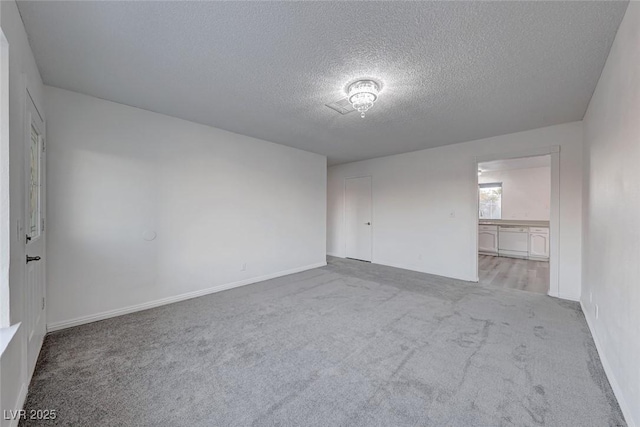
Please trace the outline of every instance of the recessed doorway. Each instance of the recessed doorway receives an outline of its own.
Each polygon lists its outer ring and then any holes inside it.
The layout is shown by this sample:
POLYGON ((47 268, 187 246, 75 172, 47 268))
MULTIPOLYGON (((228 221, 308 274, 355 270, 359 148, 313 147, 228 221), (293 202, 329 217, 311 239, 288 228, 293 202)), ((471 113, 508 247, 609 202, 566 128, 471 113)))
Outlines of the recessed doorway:
POLYGON ((478 162, 478 279, 481 284, 546 294, 550 292, 550 271, 551 173, 551 155, 527 157, 478 162))

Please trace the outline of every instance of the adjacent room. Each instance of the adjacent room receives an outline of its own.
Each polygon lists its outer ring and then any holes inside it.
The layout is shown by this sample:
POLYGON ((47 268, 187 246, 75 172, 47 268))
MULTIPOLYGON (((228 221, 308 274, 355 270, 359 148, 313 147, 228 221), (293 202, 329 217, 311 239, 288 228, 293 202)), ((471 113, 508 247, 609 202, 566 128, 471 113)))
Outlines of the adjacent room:
POLYGON ((640 227, 640 3, 624 1, 397 2, 299 1, 58 1, 2 0, 0 10, 0 426, 580 426, 640 426, 640 227))
POLYGON ((479 223, 478 227, 479 283, 546 294, 550 291, 550 222, 551 200, 551 155, 546 155, 484 162, 478 163, 478 199, 479 223))

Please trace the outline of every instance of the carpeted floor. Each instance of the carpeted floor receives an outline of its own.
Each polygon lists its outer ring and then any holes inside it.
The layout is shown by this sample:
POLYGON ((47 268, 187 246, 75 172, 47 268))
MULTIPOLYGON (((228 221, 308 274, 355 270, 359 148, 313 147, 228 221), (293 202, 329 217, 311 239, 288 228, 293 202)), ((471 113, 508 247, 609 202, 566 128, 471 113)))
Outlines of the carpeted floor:
POLYGON ((48 335, 27 398, 26 409, 57 409, 58 418, 41 425, 106 426, 417 426, 625 426, 624 420, 605 376, 579 304, 516 290, 504 290, 361 262, 330 258, 328 266, 212 295, 70 329, 48 335))

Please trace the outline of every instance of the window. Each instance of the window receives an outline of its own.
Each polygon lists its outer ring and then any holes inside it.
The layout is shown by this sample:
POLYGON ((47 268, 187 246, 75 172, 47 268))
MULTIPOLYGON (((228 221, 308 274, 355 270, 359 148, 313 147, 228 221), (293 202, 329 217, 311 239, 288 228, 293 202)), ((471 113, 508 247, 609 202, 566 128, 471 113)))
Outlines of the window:
POLYGON ((31 129, 29 151, 30 160, 29 165, 30 168, 28 180, 29 200, 29 223, 27 229, 27 235, 30 240, 34 240, 40 236, 41 228, 41 163, 42 139, 37 129, 32 124, 31 129))
POLYGON ((501 219, 501 209, 502 187, 502 183, 487 183, 483 184, 479 184, 479 219, 501 219))

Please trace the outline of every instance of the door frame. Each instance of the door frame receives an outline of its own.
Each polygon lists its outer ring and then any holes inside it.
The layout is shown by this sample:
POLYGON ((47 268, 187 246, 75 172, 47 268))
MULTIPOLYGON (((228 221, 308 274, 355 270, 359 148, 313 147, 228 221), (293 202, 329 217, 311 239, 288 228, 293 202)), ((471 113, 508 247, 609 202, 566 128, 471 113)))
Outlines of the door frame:
POLYGON ((10 327, 10 286, 9 281, 11 233, 10 198, 10 170, 9 95, 9 44, 1 28, 0 29, 0 134, 0 251, 0 305, 0 328, 10 327))
POLYGON ((359 175, 355 176, 349 176, 344 178, 343 185, 343 224, 344 234, 343 249, 344 257, 347 258, 347 221, 347 179, 369 178, 370 182, 370 197, 371 215, 370 238, 371 242, 370 246, 371 248, 370 261, 368 262, 374 263, 373 252, 374 254, 374 248, 373 229, 375 225, 374 211, 373 204, 373 179, 372 175, 359 175))
POLYGON ((559 257, 560 205, 560 145, 554 145, 508 153, 483 155, 484 156, 476 156, 473 163, 473 181, 475 198, 475 215, 472 217, 474 221, 472 229, 475 229, 474 245, 472 245, 474 252, 473 256, 476 275, 476 282, 479 282, 478 242, 479 224, 479 204, 478 171, 479 163, 491 161, 512 159, 550 155, 551 161, 550 218, 549 230, 550 236, 550 251, 549 262, 550 278, 548 296, 559 297, 560 293, 559 268, 560 255, 559 257))

